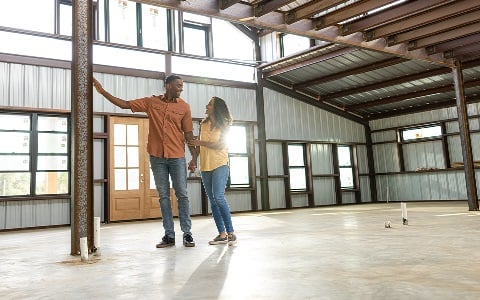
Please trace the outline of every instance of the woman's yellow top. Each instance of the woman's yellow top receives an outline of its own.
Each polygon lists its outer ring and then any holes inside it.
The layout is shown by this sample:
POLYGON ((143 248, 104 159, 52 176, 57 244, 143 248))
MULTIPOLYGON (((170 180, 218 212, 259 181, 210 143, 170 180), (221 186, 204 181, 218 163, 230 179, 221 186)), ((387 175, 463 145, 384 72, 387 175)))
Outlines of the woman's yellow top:
MULTIPOLYGON (((213 149, 208 147, 204 147, 200 146, 200 171, 211 171, 221 166, 228 164, 228 148, 220 149, 213 149)), ((200 138, 201 141, 212 142, 216 142, 220 141, 222 132, 219 128, 215 128, 212 130, 210 121, 204 122, 206 123, 201 123, 200 138)))

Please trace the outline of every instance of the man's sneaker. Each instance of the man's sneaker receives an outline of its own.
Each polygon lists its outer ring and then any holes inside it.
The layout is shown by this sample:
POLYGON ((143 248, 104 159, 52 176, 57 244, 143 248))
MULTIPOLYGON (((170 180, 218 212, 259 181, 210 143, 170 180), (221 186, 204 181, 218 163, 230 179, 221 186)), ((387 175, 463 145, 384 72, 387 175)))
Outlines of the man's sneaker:
POLYGON ((227 235, 226 235, 223 237, 220 236, 222 235, 217 235, 213 240, 209 241, 209 245, 210 245, 227 244, 228 240, 227 235))
POLYGON ((186 233, 185 235, 184 233, 183 239, 183 243, 185 247, 195 247, 195 243, 191 234, 190 233, 186 233))
POLYGON ((233 233, 227 235, 228 241, 228 245, 231 246, 236 244, 237 242, 237 238, 235 234, 233 233))
POLYGON ((170 247, 175 245, 175 238, 169 238, 171 237, 164 236, 162 239, 162 241, 156 245, 156 248, 161 248, 170 247))

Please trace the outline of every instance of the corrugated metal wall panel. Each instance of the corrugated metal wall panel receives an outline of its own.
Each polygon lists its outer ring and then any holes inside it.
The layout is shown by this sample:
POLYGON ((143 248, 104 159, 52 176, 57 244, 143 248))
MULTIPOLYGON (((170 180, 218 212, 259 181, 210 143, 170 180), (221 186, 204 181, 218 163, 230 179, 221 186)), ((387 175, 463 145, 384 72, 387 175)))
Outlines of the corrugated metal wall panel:
POLYGON ((335 186, 334 178, 313 178, 314 197, 314 201, 315 205, 332 205, 336 203, 335 196, 335 190, 334 186, 335 186))
POLYGON ((6 202, 6 208, 5 206, 6 211, 5 222, 5 229, 20 228, 21 228, 22 224, 21 218, 22 214, 22 201, 8 201, 10 202, 6 202))
POLYGON ((385 176, 386 175, 377 176, 377 189, 379 201, 411 201, 434 200, 461 200, 466 199, 465 179, 463 171, 449 171, 451 172, 408 174, 401 174, 385 176))
POLYGON ((358 171, 360 174, 364 174, 369 173, 368 165, 367 150, 366 145, 358 145, 357 148, 357 155, 358 171))
POLYGON ((372 197, 370 189, 370 181, 369 177, 365 176, 361 176, 359 179, 360 188, 361 196, 361 202, 363 203, 372 201, 372 197))
POLYGON ((267 175, 284 175, 283 163, 282 144, 280 143, 271 143, 271 142, 266 145, 268 155, 267 158, 267 166, 269 174, 267 175))
POLYGON ((395 141, 397 140, 396 131, 394 130, 388 130, 386 131, 373 132, 372 135, 372 142, 375 143, 383 142, 388 141, 395 141))
POLYGON ((399 172, 399 160, 398 153, 396 148, 396 144, 390 143, 388 144, 381 144, 373 145, 374 158, 375 166, 375 173, 395 172, 399 172))
POLYGON ((312 175, 316 175, 333 174, 332 150, 332 146, 329 144, 311 144, 311 155, 312 171, 312 175))
POLYGON ((354 204, 356 200, 355 197, 355 193, 353 192, 342 192, 342 204, 354 204))
POLYGON ((6 216, 7 212, 6 205, 7 207, 7 202, 3 201, 0 201, 0 230, 2 230, 6 228, 6 216))
POLYGON ((252 210, 251 203, 251 195, 250 191, 240 192, 241 191, 237 191, 233 192, 227 192, 226 194, 226 198, 230 206, 230 208, 231 212, 248 211, 252 210))
POLYGON ((265 124, 267 135, 267 139, 282 139, 286 140, 290 139, 316 141, 349 142, 356 142, 361 143, 365 142, 364 126, 354 122, 325 111, 319 114, 320 109, 315 108, 311 105, 304 103, 287 96, 268 89, 264 89, 265 107, 266 113, 265 120, 265 124), (319 123, 322 123, 320 128, 319 123))
POLYGON ((2 80, 0 80, 0 104, 2 105, 6 105, 9 98, 10 71, 10 64, 0 62, 0 78, 2 78, 2 80))
POLYGON ((292 207, 296 208, 303 207, 308 207, 308 196, 305 194, 296 194, 291 196, 292 203, 292 207))
POLYGON ((270 209, 285 208, 286 206, 285 194, 284 185, 284 180, 280 178, 269 179, 269 187, 270 205, 270 209))
POLYGON ((256 91, 252 89, 231 88, 231 87, 209 85, 192 83, 184 83, 184 90, 182 93, 182 98, 189 103, 192 111, 192 116, 198 118, 205 118, 205 108, 211 97, 216 96, 222 98, 228 104, 234 120, 249 121, 256 121, 256 91))
POLYGON ((187 189, 190 205, 190 214, 193 215, 198 215, 202 214, 202 210, 201 191, 201 181, 199 180, 189 180, 187 183, 187 189))
POLYGON ((403 144, 403 148, 405 168, 406 171, 415 171, 419 169, 428 169, 433 168, 442 169, 446 167, 443 156, 443 150, 441 141, 433 141, 429 142, 407 144, 403 144))

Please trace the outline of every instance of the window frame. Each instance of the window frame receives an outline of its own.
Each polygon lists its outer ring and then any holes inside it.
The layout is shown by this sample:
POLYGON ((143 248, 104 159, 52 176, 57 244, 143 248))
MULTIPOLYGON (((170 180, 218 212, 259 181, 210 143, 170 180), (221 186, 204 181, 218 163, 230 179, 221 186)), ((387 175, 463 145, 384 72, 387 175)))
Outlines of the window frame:
MULTIPOLYGON (((197 55, 185 52, 185 40, 184 29, 187 28, 196 30, 203 31, 205 38, 205 51, 206 55, 203 57, 212 57, 213 55, 212 29, 212 23, 210 17, 210 24, 203 23, 187 20, 185 20, 183 13, 179 11, 179 19, 181 36, 180 49, 180 53, 188 54, 193 55, 197 55)), ((199 55, 202 56, 204 55, 199 55)))
POLYGON ((357 170, 358 168, 356 162, 355 156, 356 150, 354 145, 340 144, 338 144, 336 148, 337 154, 337 164, 339 172, 339 179, 340 189, 343 190, 354 190, 358 189, 358 181, 357 170), (340 169, 350 169, 352 174, 352 186, 343 186, 340 174, 340 169), (341 165, 340 163, 339 148, 347 148, 349 149, 350 159, 350 164, 348 165, 341 165))
POLYGON ((292 192, 308 192, 310 191, 310 187, 308 175, 309 169, 309 165, 307 157, 307 144, 303 143, 287 143, 286 146, 286 156, 288 171, 288 181, 289 191, 292 192), (292 169, 299 170, 303 169, 305 178, 305 188, 292 188, 291 181, 291 171, 292 169), (302 151, 303 165, 291 165, 291 160, 292 160, 289 155, 289 147, 292 146, 302 146, 302 151))
MULTIPOLYGON (((70 125, 71 119, 68 114, 35 112, 30 113, 26 112, 22 112, 0 111, 0 115, 11 115, 28 116, 30 120, 30 127, 28 131, 30 136, 29 143, 29 154, 18 154, 21 155, 28 155, 30 159, 29 166, 27 171, 21 171, 21 173, 28 173, 30 176, 29 186, 28 188, 29 194, 13 195, 0 195, 0 198, 8 199, 15 198, 29 200, 33 198, 38 199, 51 196, 64 196, 68 197, 71 192, 71 130, 70 125), (37 194, 37 173, 48 173, 51 172, 62 172, 68 174, 67 193, 55 193, 51 194, 45 193, 41 193, 37 194), (67 134, 67 148, 65 153, 58 153, 40 152, 38 148, 39 134, 43 133, 67 134), (66 131, 52 131, 38 130, 38 123, 39 117, 56 117, 65 118, 67 122, 66 131), (49 156, 66 156, 67 166, 65 170, 49 169, 39 170, 37 163, 40 156, 42 157, 49 156)), ((0 131, 5 132, 28 132, 25 130, 6 130, 0 127, 0 131)), ((1 174, 19 172, 14 170, 7 170, 5 171, 0 171, 1 174)), ((0 153, 0 155, 7 155, 7 153, 0 153)))
POLYGON ((230 126, 243 127, 245 128, 245 136, 246 138, 245 143, 246 143, 245 147, 246 151, 245 153, 237 152, 231 152, 229 148, 228 155, 229 169, 232 174, 235 170, 232 171, 232 166, 230 163, 231 157, 243 157, 247 159, 248 167, 248 185, 242 184, 235 184, 232 180, 228 189, 252 189, 252 179, 251 156, 251 149, 250 145, 251 137, 250 133, 251 125, 243 123, 234 123, 230 126))

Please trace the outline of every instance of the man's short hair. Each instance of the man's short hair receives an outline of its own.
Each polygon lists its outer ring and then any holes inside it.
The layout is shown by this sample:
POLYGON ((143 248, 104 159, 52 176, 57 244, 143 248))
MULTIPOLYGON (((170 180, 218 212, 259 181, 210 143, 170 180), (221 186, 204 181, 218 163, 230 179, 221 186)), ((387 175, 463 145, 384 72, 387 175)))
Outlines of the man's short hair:
POLYGON ((180 79, 182 79, 180 76, 173 74, 171 76, 170 74, 167 78, 166 76, 165 82, 165 86, 166 85, 173 82, 174 81, 178 79, 182 80, 180 79))

